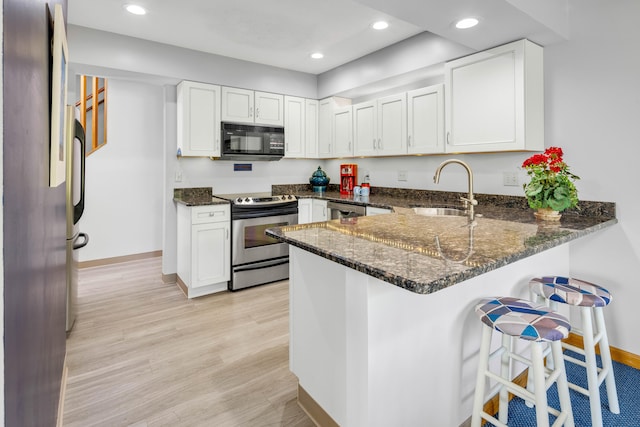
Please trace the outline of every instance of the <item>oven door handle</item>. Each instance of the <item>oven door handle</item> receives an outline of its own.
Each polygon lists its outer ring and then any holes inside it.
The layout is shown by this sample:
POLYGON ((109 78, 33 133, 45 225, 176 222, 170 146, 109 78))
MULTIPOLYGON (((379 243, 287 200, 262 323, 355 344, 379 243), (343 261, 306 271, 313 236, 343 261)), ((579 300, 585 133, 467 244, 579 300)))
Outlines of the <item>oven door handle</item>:
POLYGON ((289 207, 282 208, 274 207, 269 209, 259 208, 261 209, 251 208, 240 208, 235 205, 232 209, 232 220, 243 219, 249 219, 275 216, 296 215, 298 214, 298 210, 297 206, 293 208, 289 207))
POLYGON ((257 270, 281 265, 290 263, 288 257, 285 259, 273 260, 262 262, 256 263, 246 266, 234 267, 234 272, 239 272, 257 270))

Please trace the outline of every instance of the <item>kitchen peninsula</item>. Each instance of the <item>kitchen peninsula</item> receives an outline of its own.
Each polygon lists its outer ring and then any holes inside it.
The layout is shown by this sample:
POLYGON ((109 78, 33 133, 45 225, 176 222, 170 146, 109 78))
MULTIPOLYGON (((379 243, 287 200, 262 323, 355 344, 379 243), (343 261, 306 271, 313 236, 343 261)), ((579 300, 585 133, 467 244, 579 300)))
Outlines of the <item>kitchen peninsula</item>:
POLYGON ((480 325, 472 309, 479 298, 494 295, 528 296, 527 283, 531 277, 543 274, 567 274, 569 270, 569 242, 615 224, 614 206, 601 210, 605 215, 593 214, 588 205, 581 213, 567 213, 559 223, 537 223, 530 210, 479 204, 476 211, 479 215, 472 222, 465 216, 425 216, 417 214, 409 202, 398 202, 391 214, 290 226, 268 230, 269 235, 290 244, 290 368, 299 380, 299 402, 323 425, 360 426, 417 425, 458 426, 470 416, 474 389, 480 325))

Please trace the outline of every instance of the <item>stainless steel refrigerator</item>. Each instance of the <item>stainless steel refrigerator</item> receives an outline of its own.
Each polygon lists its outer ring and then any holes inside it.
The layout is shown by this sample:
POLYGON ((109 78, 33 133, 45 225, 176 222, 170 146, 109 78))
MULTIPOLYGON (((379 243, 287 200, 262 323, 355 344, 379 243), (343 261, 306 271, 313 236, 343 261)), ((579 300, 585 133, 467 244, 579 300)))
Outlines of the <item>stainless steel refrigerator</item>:
POLYGON ((67 333, 71 332, 76 316, 78 277, 78 250, 86 245, 89 241, 88 234, 80 232, 78 223, 84 211, 85 173, 85 132, 80 122, 76 118, 74 106, 67 106, 66 117, 66 192, 66 219, 67 224, 66 235, 66 271, 67 293, 67 305, 66 328, 67 333))

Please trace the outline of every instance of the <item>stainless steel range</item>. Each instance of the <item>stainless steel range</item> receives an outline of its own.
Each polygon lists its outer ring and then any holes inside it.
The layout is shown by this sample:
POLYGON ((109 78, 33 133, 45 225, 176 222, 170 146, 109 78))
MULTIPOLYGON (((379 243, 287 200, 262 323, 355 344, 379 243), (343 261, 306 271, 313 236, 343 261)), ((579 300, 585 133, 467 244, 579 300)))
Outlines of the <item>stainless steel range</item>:
POLYGON ((289 252, 288 245, 265 235, 265 229, 298 223, 298 203, 296 197, 292 195, 280 195, 274 196, 268 193, 252 194, 215 195, 231 201, 232 228, 231 253, 232 275, 228 290, 236 290, 286 279, 289 277, 289 252))

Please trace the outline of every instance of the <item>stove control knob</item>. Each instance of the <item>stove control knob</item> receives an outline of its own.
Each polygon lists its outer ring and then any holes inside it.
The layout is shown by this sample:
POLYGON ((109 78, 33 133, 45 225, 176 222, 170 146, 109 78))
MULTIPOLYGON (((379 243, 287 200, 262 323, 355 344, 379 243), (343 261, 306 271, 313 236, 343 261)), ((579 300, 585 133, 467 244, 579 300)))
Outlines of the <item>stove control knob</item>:
POLYGON ((236 202, 241 203, 242 201, 242 197, 241 199, 240 197, 236 199, 236 202))
POLYGON ((293 198, 292 195, 288 195, 287 198, 288 199, 292 199, 293 198))
POLYGON ((245 202, 248 203, 252 200, 251 199, 247 197, 247 198, 244 199, 245 202))

